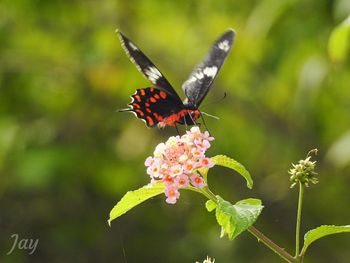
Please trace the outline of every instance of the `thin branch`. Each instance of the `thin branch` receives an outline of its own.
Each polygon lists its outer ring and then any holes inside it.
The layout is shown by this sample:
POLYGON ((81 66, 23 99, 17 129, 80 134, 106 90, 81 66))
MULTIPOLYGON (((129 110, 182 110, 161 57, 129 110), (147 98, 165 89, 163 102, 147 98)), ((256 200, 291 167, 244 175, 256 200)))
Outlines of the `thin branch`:
POLYGON ((282 258, 286 261, 290 263, 296 262, 295 258, 294 258, 287 252, 282 248, 280 247, 267 237, 257 229, 253 226, 252 225, 249 229, 248 227, 248 231, 258 239, 258 241, 260 241, 276 253, 282 258))

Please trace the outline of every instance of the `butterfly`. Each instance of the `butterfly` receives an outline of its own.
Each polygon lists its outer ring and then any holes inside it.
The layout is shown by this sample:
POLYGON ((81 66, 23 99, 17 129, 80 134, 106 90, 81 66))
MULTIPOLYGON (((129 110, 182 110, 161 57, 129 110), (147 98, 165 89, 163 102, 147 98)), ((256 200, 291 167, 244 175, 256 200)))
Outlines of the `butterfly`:
POLYGON ((217 75, 231 48, 235 37, 235 31, 229 29, 218 38, 203 61, 194 69, 187 80, 183 83, 182 88, 186 97, 183 102, 172 86, 159 70, 151 61, 137 46, 118 30, 117 31, 121 44, 131 61, 135 64, 137 68, 153 85, 152 87, 137 89, 135 93, 131 96, 132 101, 128 104, 129 108, 123 109, 118 111, 128 111, 134 113, 137 117, 145 122, 148 127, 153 127, 157 125, 160 129, 166 126, 176 126, 177 124, 196 125, 196 121, 201 115, 199 107, 206 96, 211 87, 213 82, 217 75))

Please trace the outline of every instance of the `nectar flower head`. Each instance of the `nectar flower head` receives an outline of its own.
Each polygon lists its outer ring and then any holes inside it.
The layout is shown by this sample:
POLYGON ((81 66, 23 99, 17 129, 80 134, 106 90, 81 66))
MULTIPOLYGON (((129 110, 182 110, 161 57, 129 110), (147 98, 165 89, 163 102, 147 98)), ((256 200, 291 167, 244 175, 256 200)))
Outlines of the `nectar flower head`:
POLYGON ((205 152, 210 148, 210 141, 214 140, 214 138, 210 136, 208 132, 201 133, 199 127, 192 127, 185 135, 179 136, 172 136, 164 143, 158 144, 154 152, 154 157, 151 156, 146 159, 145 164, 147 168, 147 172, 151 179, 151 183, 161 182, 165 182, 165 188, 166 202, 170 204, 175 204, 180 195, 178 189, 190 186, 201 188, 207 185, 206 184, 203 178, 198 172, 197 170, 201 168, 211 168, 214 164, 211 159, 205 156, 205 152))

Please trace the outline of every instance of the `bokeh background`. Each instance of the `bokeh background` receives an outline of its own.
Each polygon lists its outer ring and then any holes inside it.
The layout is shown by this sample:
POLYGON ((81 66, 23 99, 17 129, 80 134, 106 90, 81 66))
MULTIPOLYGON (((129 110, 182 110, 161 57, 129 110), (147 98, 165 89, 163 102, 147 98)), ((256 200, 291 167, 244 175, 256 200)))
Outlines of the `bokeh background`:
MULTIPOLYGON (((156 197, 114 221, 111 228, 107 224, 109 212, 126 191, 139 188, 148 182, 143 162, 157 144, 177 132, 172 127, 164 130, 149 129, 131 114, 115 112, 130 101, 129 97, 135 89, 151 85, 139 73, 122 50, 115 32, 117 27, 134 41, 153 61, 182 95, 181 85, 195 66, 204 56, 215 39, 227 28, 234 28, 237 33, 235 45, 201 109, 221 119, 206 119, 207 126, 216 139, 208 155, 226 154, 243 163, 252 174, 255 186, 248 190, 243 179, 231 171, 215 167, 209 175, 213 190, 232 202, 249 197, 262 198, 265 208, 255 226, 293 254, 297 189, 290 189, 288 169, 314 147, 320 149, 317 158, 320 183, 309 188, 305 195, 302 232, 323 224, 345 225, 350 223, 350 65, 349 56, 334 60, 329 56, 328 44, 332 31, 350 14, 350 2, 346 0, 231 1, 147 0, 122 1, 116 0, 86 1, 1 0, 0 8, 0 262, 195 262, 211 256, 218 262, 281 262, 279 258, 248 233, 244 233, 233 241, 219 238, 219 229, 213 215, 206 213, 203 196, 183 191, 179 202, 174 206, 165 204, 163 196, 156 197), (17 249, 10 255, 6 255, 13 243, 11 235, 16 233, 21 238, 39 238, 38 249, 30 256, 27 251, 17 249), (228 97, 220 101, 225 91, 228 97)), ((350 236, 343 234, 323 239, 311 246, 305 262, 350 263, 350 236)))

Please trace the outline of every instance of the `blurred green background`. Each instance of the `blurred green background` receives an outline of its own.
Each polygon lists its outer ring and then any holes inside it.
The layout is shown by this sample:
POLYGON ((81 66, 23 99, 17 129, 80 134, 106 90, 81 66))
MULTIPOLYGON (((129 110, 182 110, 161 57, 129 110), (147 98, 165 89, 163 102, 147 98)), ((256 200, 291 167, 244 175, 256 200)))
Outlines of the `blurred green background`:
MULTIPOLYGON (((216 262, 280 262, 279 258, 248 233, 244 233, 233 241, 219 238, 219 229, 213 215, 206 212, 203 197, 193 193, 183 192, 176 206, 166 205, 163 195, 150 200, 113 222, 111 229, 107 224, 109 212, 126 191, 137 188, 149 182, 143 163, 145 158, 153 153, 154 146, 176 132, 172 127, 164 130, 149 129, 131 114, 116 113, 116 109, 125 107, 135 89, 150 86, 124 54, 115 33, 117 27, 134 41, 153 61, 182 95, 181 85, 195 66, 204 56, 215 39, 227 28, 234 28, 237 32, 235 44, 201 110, 221 117, 219 121, 207 118, 207 125, 216 139, 208 155, 226 154, 242 162, 252 174, 256 187, 248 191, 242 178, 225 169, 215 168, 210 175, 210 181, 215 192, 232 201, 249 197, 262 198, 265 208, 255 226, 292 253, 294 245, 294 230, 297 195, 297 189, 290 190, 287 170, 312 148, 319 147, 318 168, 320 183, 307 189, 303 214, 302 232, 325 223, 343 225, 350 223, 350 62, 348 56, 339 61, 330 60, 327 47, 332 30, 350 14, 350 0, 218 1, 178 1, 124 0, 81 1, 1 0, 0 8, 0 262, 194 262, 209 256, 216 258, 216 262), (38 249, 30 256, 27 251, 17 249, 10 255, 6 255, 12 245, 14 232, 21 238, 39 238, 38 249), (217 102, 225 93, 229 96, 224 101, 217 102)), ((350 263, 349 235, 344 234, 325 238, 312 245, 305 262, 350 263)))

